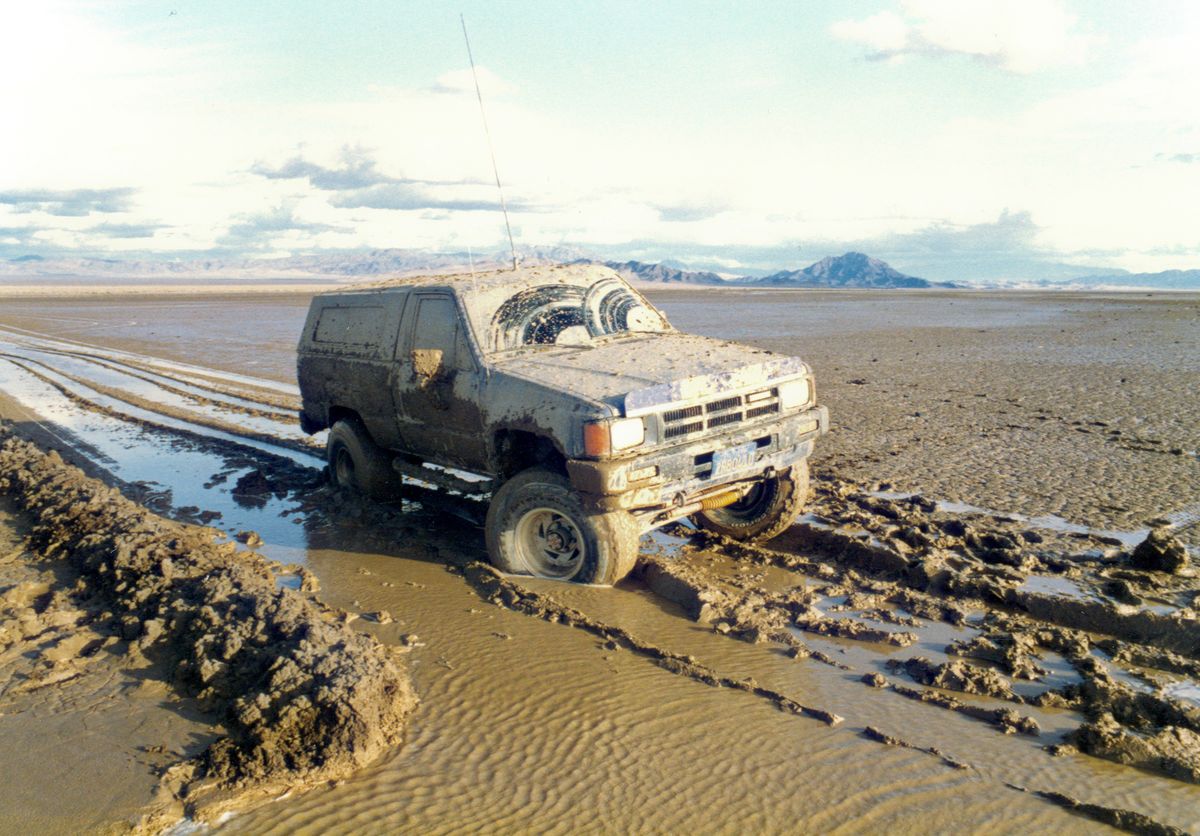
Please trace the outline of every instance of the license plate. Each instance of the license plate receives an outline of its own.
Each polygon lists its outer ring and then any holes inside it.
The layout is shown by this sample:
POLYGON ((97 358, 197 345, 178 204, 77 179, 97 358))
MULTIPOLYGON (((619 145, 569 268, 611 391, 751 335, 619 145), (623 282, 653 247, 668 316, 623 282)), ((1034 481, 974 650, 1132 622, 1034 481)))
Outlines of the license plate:
POLYGON ((715 477, 747 468, 753 463, 757 446, 756 442, 750 442, 745 444, 715 452, 713 456, 711 477, 715 477))

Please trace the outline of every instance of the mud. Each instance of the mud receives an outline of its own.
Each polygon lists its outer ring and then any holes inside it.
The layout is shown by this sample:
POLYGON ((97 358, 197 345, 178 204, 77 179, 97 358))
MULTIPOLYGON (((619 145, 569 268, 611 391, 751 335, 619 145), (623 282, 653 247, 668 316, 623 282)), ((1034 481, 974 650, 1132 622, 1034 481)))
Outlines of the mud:
MULTIPOLYGON (((29 541, 41 554, 67 561, 78 573, 77 586, 102 601, 106 609, 96 619, 116 629, 131 658, 156 657, 170 669, 173 683, 224 724, 226 735, 192 758, 166 770, 159 807, 142 824, 154 829, 184 813, 193 818, 211 818, 247 799, 344 778, 395 749, 416 700, 402 664, 373 640, 348 628, 341 614, 296 591, 278 586, 268 561, 218 540, 213 530, 181 525, 156 517, 73 467, 23 441, 7 437, 0 448, 0 488, 34 519, 29 541)), ((84 635, 63 652, 86 655, 94 646, 84 635)))
POLYGON ((1133 811, 1111 808, 1100 805, 1083 802, 1062 793, 1037 791, 1034 794, 1064 808, 1075 812, 1094 820, 1124 831, 1149 836, 1185 836, 1187 831, 1157 822, 1147 816, 1133 811))
MULTIPOLYGON (((144 495, 165 511, 194 520, 226 498, 257 521, 216 519, 232 535, 261 533, 265 549, 294 548, 311 570, 276 579, 292 588, 320 588, 331 604, 362 614, 354 623, 408 654, 423 701, 403 760, 387 762, 338 786, 265 807, 226 823, 232 831, 353 830, 368 819, 399 827, 526 828, 532 819, 565 829, 580 827, 578 812, 554 799, 572 798, 621 828, 646 824, 629 810, 650 810, 663 829, 748 827, 779 833, 803 819, 818 829, 916 827, 1079 828, 1082 818, 1137 832, 1176 832, 1200 828, 1200 798, 1187 775, 1193 752, 1190 693, 1198 670, 1194 606, 1200 586, 1188 565, 1178 575, 1136 567, 1131 554, 1152 528, 1165 526, 1185 547, 1195 541, 1186 508, 1200 499, 1181 477, 1189 461, 1155 449, 1149 429, 1108 437, 1107 428, 1071 425, 1069 398, 1043 422, 1046 460, 1070 472, 1072 455, 1112 446, 1142 493, 1117 480, 1112 494, 1125 510, 1102 508, 1082 480, 1079 492, 1051 502, 1000 466, 994 485, 972 481, 970 455, 990 452, 970 440, 980 426, 992 434, 997 402, 945 388, 946 405, 929 407, 932 389, 907 388, 906 351, 879 359, 878 371, 900 375, 887 384, 868 366, 844 387, 833 375, 822 396, 843 406, 830 454, 815 462, 812 504, 802 524, 763 548, 730 543, 682 527, 646 542, 636 575, 616 590, 570 588, 496 575, 481 563, 480 503, 408 491, 396 506, 375 505, 313 485, 314 476, 283 477, 284 462, 245 448, 240 462, 198 473, 212 499, 184 497, 183 480, 164 477, 144 495), (917 398, 946 422, 946 438, 912 437, 901 410, 917 398), (900 474, 896 466, 959 444, 956 457, 900 474), (1142 478, 1161 462, 1169 462, 1161 485, 1142 478), (1066 443, 1050 427, 1079 436, 1083 448, 1066 443), (271 526, 268 518, 283 513, 298 526, 271 526), (724 799, 715 826, 713 798, 724 799)), ((185 379, 248 393, 253 382, 191 367, 185 379)), ((1158 406, 1138 405, 1147 426, 1163 427, 1158 406)), ((768 307, 738 327, 756 329, 776 316, 768 307)), ((127 365, 167 370, 156 361, 126 357, 127 365)), ((117 466, 125 462, 119 450, 100 444, 117 466)), ((166 437, 175 431, 165 424, 144 430, 166 437)), ((286 367, 282 353, 263 365, 286 367)), ((794 352, 814 356, 814 342, 794 352)))
POLYGON ((1185 546, 1165 528, 1154 528, 1145 540, 1136 547, 1131 556, 1130 566, 1139 569, 1179 574, 1188 564, 1188 556, 1185 546))

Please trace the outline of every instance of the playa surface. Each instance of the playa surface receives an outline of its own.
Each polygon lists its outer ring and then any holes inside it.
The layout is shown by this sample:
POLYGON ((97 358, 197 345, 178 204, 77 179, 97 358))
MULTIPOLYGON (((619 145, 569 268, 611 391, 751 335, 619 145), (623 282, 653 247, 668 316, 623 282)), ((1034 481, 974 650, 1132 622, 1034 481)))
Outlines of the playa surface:
MULTIPOLYGON (((638 571, 612 590, 499 577, 485 568, 480 504, 414 489, 396 507, 366 504, 322 487, 320 449, 295 426, 294 348, 310 298, 303 292, 106 295, 6 299, 0 314, 0 411, 17 433, 58 448, 145 506, 173 519, 258 535, 265 558, 302 566, 319 581, 321 600, 388 647, 403 648, 419 704, 395 753, 346 780, 271 803, 256 802, 223 823, 232 832, 507 829, 734 830, 924 831, 969 825, 972 829, 1200 827, 1198 678, 1197 578, 1130 570, 1128 553, 1160 522, 1195 550, 1200 516, 1200 297, 1179 294, 650 290, 675 327, 800 355, 815 368, 819 400, 831 408, 834 430, 817 444, 811 516, 763 549, 738 549, 682 529, 645 537, 638 571)), ((67 807, 23 819, 74 827, 129 818, 154 782, 144 764, 119 778, 124 808, 67 807)), ((51 798, 65 780, 94 781, 91 772, 41 768, 14 749, 1 753, 13 798, 51 798)), ((160 725, 149 712, 132 745, 183 755, 217 732, 216 719, 188 712, 185 725, 160 725)), ((0 722, 32 730, 38 713, 0 693, 0 722)), ((1 517, 13 555, 21 551, 22 511, 10 506, 1 517)), ((98 697, 88 727, 129 724, 98 697)), ((46 732, 68 752, 77 729, 64 722, 46 732)))

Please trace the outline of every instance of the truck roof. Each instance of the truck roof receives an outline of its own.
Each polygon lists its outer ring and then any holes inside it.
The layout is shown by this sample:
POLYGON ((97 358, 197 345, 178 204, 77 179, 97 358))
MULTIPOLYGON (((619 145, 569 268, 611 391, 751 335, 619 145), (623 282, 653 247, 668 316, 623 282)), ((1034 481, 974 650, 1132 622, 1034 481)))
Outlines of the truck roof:
POLYGON ((478 290, 491 290, 504 287, 522 287, 558 283, 576 285, 590 285, 604 278, 620 278, 616 272, 603 265, 582 263, 578 264, 546 265, 463 273, 416 275, 342 287, 317 294, 328 295, 377 292, 393 288, 432 286, 456 286, 478 290))

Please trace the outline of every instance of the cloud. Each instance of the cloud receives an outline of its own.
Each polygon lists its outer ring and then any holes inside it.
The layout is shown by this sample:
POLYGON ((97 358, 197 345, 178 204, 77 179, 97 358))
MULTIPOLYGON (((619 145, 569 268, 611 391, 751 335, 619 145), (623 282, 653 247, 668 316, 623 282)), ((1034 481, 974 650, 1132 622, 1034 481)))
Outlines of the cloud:
POLYGON ((111 238, 133 239, 142 238, 152 238, 158 230, 172 228, 168 225, 155 223, 105 223, 88 228, 83 231, 101 235, 111 238))
MULTIPOLYGON (((409 182, 394 182, 353 191, 333 198, 330 203, 337 208, 363 208, 393 210, 449 210, 472 211, 498 211, 500 207, 498 196, 479 198, 441 198, 433 196, 428 190, 409 182)), ((532 207, 518 201, 509 200, 507 204, 509 211, 537 211, 532 207)))
POLYGON ((239 216, 240 220, 230 225, 226 233, 218 239, 220 244, 232 246, 243 246, 253 249, 263 249, 273 246, 273 242, 283 234, 298 232, 308 234, 352 232, 354 228, 318 222, 303 220, 297 217, 294 204, 285 202, 265 212, 239 216))
POLYGON ((711 203, 690 203, 656 206, 661 221, 673 223, 689 223, 711 219, 727 210, 729 206, 721 201, 711 203))
POLYGON ((1088 52, 1101 38, 1076 30, 1077 18, 1068 13, 1054 0, 900 0, 900 12, 884 11, 862 20, 845 20, 834 23, 830 31, 835 37, 867 46, 869 58, 899 60, 908 55, 965 55, 1019 74, 1027 74, 1058 66, 1083 64, 1088 52))
POLYGON ((33 189, 0 191, 0 204, 12 206, 15 212, 24 213, 39 211, 62 217, 82 217, 93 213, 112 213, 128 211, 131 202, 130 198, 138 190, 127 188, 57 190, 33 189))
POLYGON ((1200 153, 1181 153, 1169 154, 1159 153, 1154 157, 1158 160, 1187 164, 1196 163, 1200 163, 1200 153))
MULTIPOLYGON (((434 84, 426 88, 431 92, 442 94, 460 94, 467 93, 474 94, 476 91, 474 78, 470 69, 463 69, 448 72, 438 77, 434 84)), ((519 87, 503 79, 485 67, 480 66, 475 68, 478 75, 480 91, 487 97, 510 95, 516 93, 519 87)))
POLYGON ((251 167, 250 172, 271 180, 305 178, 315 188, 323 190, 341 190, 358 189, 386 183, 407 182, 402 178, 395 178, 378 171, 377 162, 361 149, 344 148, 341 153, 341 165, 335 168, 326 167, 297 156, 274 168, 260 161, 251 167))
POLYGON ((336 167, 326 167, 297 155, 275 168, 260 161, 251 166, 250 173, 272 180, 295 179, 306 179, 316 189, 330 191, 342 191, 362 189, 388 184, 409 185, 479 185, 479 181, 465 180, 434 180, 391 176, 379 171, 377 161, 361 148, 343 148, 340 154, 340 165, 336 167))

